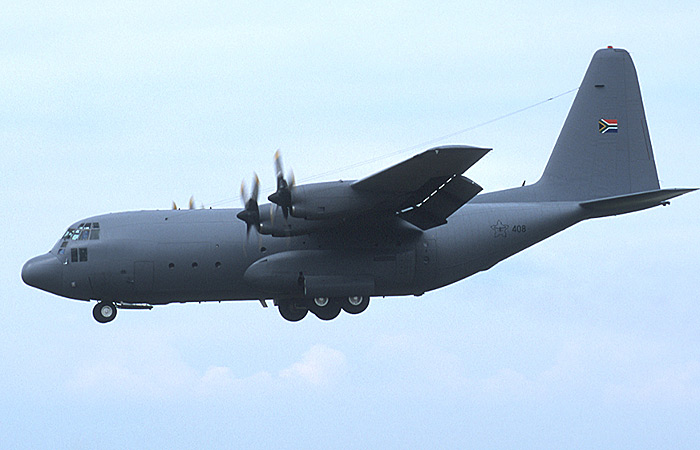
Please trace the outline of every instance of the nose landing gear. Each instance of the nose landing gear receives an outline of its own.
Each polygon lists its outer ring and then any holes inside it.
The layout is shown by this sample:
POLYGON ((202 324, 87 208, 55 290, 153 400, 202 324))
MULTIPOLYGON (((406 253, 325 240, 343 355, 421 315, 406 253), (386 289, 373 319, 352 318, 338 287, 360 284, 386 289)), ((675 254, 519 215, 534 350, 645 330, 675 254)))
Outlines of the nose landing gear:
POLYGON ((99 301, 93 309, 93 316, 97 322, 102 323, 107 323, 115 319, 117 313, 117 309, 116 305, 112 302, 104 301, 99 301))

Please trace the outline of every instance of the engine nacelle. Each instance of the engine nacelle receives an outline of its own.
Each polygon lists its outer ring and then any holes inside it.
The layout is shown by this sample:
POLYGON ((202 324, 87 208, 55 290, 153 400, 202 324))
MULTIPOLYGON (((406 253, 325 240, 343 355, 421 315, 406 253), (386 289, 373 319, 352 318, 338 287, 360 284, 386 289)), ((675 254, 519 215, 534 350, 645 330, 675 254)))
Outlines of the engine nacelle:
POLYGON ((373 193, 358 191, 351 187, 352 182, 342 181, 310 184, 295 187, 292 193, 292 202, 291 215, 295 217, 310 220, 323 220, 349 217, 372 209, 384 199, 373 193))
POLYGON ((318 220, 308 220, 291 216, 284 219, 282 209, 273 204, 267 204, 260 207, 260 224, 259 233, 263 235, 270 235, 276 237, 284 237, 306 235, 314 232, 326 230, 339 225, 340 219, 318 220))

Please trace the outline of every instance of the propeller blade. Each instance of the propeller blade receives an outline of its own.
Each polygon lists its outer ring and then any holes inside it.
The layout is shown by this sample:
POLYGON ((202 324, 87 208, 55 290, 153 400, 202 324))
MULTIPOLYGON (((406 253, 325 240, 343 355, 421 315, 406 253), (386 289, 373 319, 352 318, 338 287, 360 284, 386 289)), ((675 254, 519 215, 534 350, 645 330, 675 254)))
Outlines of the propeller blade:
POLYGON ((259 232, 261 227, 260 220, 260 214, 257 200, 259 193, 259 179, 256 173, 253 180, 252 196, 248 197, 245 182, 242 182, 241 187, 241 197, 244 203, 244 209, 237 214, 237 218, 238 218, 246 223, 246 236, 249 236, 251 228, 255 228, 259 232))
POLYGON ((285 209, 284 214, 286 220, 288 216, 291 212, 292 202, 292 193, 295 187, 295 177, 293 171, 290 169, 288 177, 290 181, 289 182, 288 188, 289 194, 289 204, 285 209))
POLYGON ((176 210, 178 209, 177 205, 173 200, 172 205, 172 210, 176 210))
MULTIPOLYGON (((275 153, 274 158, 275 171, 277 179, 277 189, 275 193, 271 194, 268 198, 271 202, 282 208, 284 218, 287 220, 292 204, 290 185, 284 177, 284 175, 280 152, 278 149, 275 153)), ((292 186, 294 182, 292 173, 292 186)))
POLYGON ((258 198, 259 194, 259 188, 260 182, 258 177, 256 173, 254 173, 254 178, 253 191, 251 197, 257 203, 258 198))
POLYGON ((194 202, 194 198, 192 195, 189 200, 189 205, 188 205, 190 210, 195 209, 194 202))
POLYGON ((275 153, 274 157, 275 171, 276 176, 278 180, 283 177, 283 173, 280 150, 278 149, 275 153))

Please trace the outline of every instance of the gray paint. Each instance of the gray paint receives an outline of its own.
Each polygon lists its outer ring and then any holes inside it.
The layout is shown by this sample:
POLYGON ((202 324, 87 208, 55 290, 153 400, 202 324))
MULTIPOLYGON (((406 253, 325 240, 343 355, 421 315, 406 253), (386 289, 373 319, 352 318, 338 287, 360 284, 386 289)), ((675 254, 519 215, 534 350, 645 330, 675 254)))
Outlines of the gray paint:
MULTIPOLYGON (((465 146, 449 146, 432 149, 357 182, 318 183, 297 188, 297 213, 286 222, 277 209, 274 223, 266 212, 275 205, 260 205, 260 234, 246 235, 246 224, 236 218, 237 209, 146 211, 117 213, 86 218, 75 224, 100 222, 100 240, 68 241, 65 255, 59 255, 60 240, 49 253, 28 261, 21 272, 25 283, 70 299, 111 301, 122 307, 198 301, 275 299, 275 304, 290 305, 300 316, 284 317, 296 321, 310 310, 326 320, 338 314, 323 308, 324 297, 334 297, 332 304, 361 296, 420 295, 488 269, 504 259, 583 220, 635 211, 655 206, 693 189, 660 190, 635 69, 627 51, 605 48, 595 53, 541 180, 530 186, 474 196, 481 188, 460 175, 489 151, 465 146), (71 262, 67 256, 74 247, 88 248, 88 262, 71 262), (599 133, 598 122, 601 118, 618 121, 618 132, 599 133)), ((359 312, 344 304, 347 312, 359 312)))

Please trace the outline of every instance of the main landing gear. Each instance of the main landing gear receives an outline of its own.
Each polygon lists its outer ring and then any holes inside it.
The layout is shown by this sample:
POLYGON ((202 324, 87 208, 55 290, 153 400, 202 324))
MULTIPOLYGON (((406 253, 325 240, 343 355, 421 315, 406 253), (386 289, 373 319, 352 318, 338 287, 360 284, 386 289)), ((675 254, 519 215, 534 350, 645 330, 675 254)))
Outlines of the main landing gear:
POLYGON ((302 320, 306 316, 308 312, 308 308, 304 302, 300 302, 293 300, 281 302, 278 304, 279 311, 283 318, 287 320, 292 322, 296 322, 302 320))
POLYGON ((369 305, 369 297, 363 296, 351 296, 349 297, 317 297, 313 299, 299 299, 279 300, 277 303, 280 313, 284 319, 294 322, 302 320, 307 314, 310 311, 320 319, 326 321, 334 319, 340 314, 341 310, 351 314, 358 314, 364 311, 369 305))
POLYGON ((99 301, 93 309, 93 316, 97 322, 102 323, 107 323, 115 319, 117 313, 117 309, 116 305, 112 302, 104 301, 99 301))

